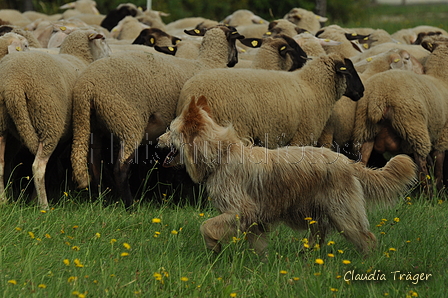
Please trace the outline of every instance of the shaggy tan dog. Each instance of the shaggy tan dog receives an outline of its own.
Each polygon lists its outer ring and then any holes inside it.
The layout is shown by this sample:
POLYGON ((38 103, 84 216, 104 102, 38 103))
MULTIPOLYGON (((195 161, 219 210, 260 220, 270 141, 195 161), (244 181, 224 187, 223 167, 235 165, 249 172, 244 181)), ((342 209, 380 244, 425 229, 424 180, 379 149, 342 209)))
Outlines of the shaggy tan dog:
POLYGON ((294 229, 311 229, 310 244, 318 240, 322 243, 332 227, 356 245, 362 253, 366 254, 376 245, 376 238, 369 230, 369 224, 366 214, 366 202, 381 203, 393 203, 416 179, 416 168, 411 158, 405 155, 397 155, 382 169, 370 169, 326 148, 304 147, 287 147, 271 150, 260 147, 255 147, 250 143, 238 139, 233 128, 220 126, 215 123, 209 106, 205 97, 201 96, 198 100, 194 99, 171 124, 170 130, 158 139, 161 146, 171 145, 172 149, 165 161, 165 165, 177 162, 185 165, 186 169, 193 181, 205 183, 208 192, 216 207, 222 214, 204 222, 201 228, 207 247, 218 253, 221 249, 221 242, 228 241, 239 232, 245 232, 250 245, 260 254, 264 252, 267 245, 266 234, 274 224, 282 222, 294 229), (311 218, 316 224, 310 224, 305 218, 311 218))

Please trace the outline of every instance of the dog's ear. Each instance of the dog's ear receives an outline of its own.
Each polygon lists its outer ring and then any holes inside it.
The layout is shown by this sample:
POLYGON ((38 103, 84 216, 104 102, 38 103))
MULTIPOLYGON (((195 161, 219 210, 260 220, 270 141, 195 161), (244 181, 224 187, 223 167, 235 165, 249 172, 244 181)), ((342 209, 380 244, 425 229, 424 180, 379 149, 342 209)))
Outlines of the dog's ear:
POLYGON ((203 110, 210 116, 211 116, 211 110, 209 105, 208 104, 207 100, 205 96, 201 95, 198 99, 196 105, 203 110))

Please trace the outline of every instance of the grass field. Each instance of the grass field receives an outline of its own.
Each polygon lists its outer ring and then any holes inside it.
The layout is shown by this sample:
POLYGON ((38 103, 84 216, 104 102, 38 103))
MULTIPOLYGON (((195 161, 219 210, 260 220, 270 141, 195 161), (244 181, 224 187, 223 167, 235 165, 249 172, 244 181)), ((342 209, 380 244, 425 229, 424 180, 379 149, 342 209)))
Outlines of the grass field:
MULTIPOLYGON (((98 198, 95 202, 87 202, 85 194, 68 191, 61 194, 59 202, 48 211, 41 210, 23 199, 0 206, 0 295, 6 297, 225 297, 447 297, 446 288, 448 277, 448 202, 437 197, 430 200, 413 195, 405 196, 394 208, 369 210, 371 229, 378 239, 378 249, 365 259, 339 233, 332 233, 323 247, 310 247, 306 253, 301 251, 307 244, 307 231, 298 233, 282 226, 272 231, 268 257, 261 258, 248 248, 243 234, 237 237, 217 256, 207 251, 198 228, 204 220, 217 214, 207 197, 195 199, 202 204, 172 203, 173 197, 158 194, 153 204, 149 199, 141 202, 131 211, 126 211, 120 203, 113 204, 107 194, 98 198), (371 280, 357 280, 364 277, 371 280)), ((433 25, 448 29, 448 5, 420 5, 403 7, 379 6, 369 9, 369 17, 362 22, 344 26, 382 28, 392 33, 399 29, 419 25, 433 25)))
POLYGON ((448 4, 433 4, 431 5, 408 5, 404 6, 384 5, 380 5, 369 7, 364 14, 365 16, 362 20, 355 22, 342 25, 348 27, 367 27, 383 29, 390 33, 393 33, 401 29, 414 27, 421 25, 429 25, 439 27, 448 30, 448 4))
POLYGON ((298 233, 281 226, 272 232, 268 258, 263 259, 254 254, 248 247, 243 235, 236 237, 219 256, 207 251, 199 231, 200 223, 217 213, 208 204, 199 206, 171 204, 168 197, 162 205, 140 204, 133 212, 127 212, 121 205, 79 202, 71 197, 66 198, 47 212, 19 203, 2 206, 0 210, 2 217, 0 231, 0 292, 5 297, 385 297, 446 297, 446 278, 448 274, 448 259, 446 245, 448 241, 448 204, 443 201, 407 197, 393 209, 369 211, 371 229, 379 240, 378 250, 365 259, 340 235, 334 232, 323 247, 315 247, 305 253, 299 252, 306 244, 307 231, 298 233), (360 274, 370 274, 367 281, 356 280, 360 274))

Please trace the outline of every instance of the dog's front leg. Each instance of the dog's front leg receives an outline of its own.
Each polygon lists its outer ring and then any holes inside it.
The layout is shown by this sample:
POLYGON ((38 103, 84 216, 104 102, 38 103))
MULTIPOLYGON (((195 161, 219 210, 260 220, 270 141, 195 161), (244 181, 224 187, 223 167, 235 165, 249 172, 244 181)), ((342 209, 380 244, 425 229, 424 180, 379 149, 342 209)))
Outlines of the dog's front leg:
POLYGON ((204 238, 207 248, 212 250, 217 253, 221 252, 221 242, 229 242, 232 238, 232 236, 235 236, 237 232, 236 219, 237 215, 233 213, 224 213, 220 215, 207 220, 201 225, 200 230, 204 238))

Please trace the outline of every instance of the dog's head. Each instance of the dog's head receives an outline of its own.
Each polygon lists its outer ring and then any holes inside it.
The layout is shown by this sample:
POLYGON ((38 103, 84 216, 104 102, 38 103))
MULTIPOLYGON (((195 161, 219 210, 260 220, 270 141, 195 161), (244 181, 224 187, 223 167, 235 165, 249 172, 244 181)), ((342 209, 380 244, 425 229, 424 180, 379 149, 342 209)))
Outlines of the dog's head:
POLYGON ((200 182, 207 176, 207 172, 210 167, 209 163, 218 149, 213 144, 216 140, 218 131, 225 129, 214 122, 211 115, 211 110, 204 96, 200 96, 197 100, 194 96, 188 105, 185 106, 181 114, 171 122, 169 129, 164 134, 159 137, 159 147, 164 148, 168 147, 171 149, 163 162, 163 166, 168 167, 180 165, 185 166, 193 181, 200 182))

